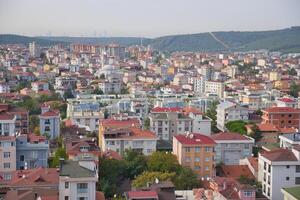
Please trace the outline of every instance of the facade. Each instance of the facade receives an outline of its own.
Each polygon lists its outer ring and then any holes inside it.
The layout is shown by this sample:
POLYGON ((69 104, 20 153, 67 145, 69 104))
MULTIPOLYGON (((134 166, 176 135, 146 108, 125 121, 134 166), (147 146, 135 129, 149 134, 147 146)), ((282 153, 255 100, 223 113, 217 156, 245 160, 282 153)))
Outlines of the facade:
POLYGON ((36 92, 45 91, 49 91, 49 83, 45 82, 38 81, 36 82, 32 82, 31 84, 32 90, 36 92))
POLYGON ((1 82, 0 83, 0 94, 3 93, 10 93, 10 88, 9 84, 1 82))
POLYGON ((248 109, 240 106, 237 104, 232 102, 226 101, 225 102, 221 102, 217 107, 216 112, 217 110, 217 126, 221 131, 225 131, 226 129, 225 124, 230 121, 241 120, 247 121, 249 118, 248 113, 248 109))
POLYGON ((214 94, 218 96, 219 98, 223 98, 224 97, 225 85, 223 82, 213 81, 205 81, 205 93, 210 94, 214 94))
POLYGON ((49 144, 47 140, 44 136, 37 136, 33 134, 29 134, 25 135, 21 135, 17 136, 16 141, 16 166, 18 170, 30 169, 34 168, 41 167, 47 168, 48 166, 49 144))
POLYGON ((262 123, 267 124, 272 124, 279 128, 285 128, 285 127, 289 128, 293 127, 294 128, 300 128, 300 109, 297 109, 289 107, 272 107, 264 110, 262 110, 263 114, 262 119, 263 120, 262 123))
POLYGON ((207 136, 195 133, 189 133, 185 135, 177 135, 173 137, 173 154, 177 156, 179 164, 184 166, 189 167, 196 172, 199 178, 211 178, 215 176, 215 172, 214 170, 215 166, 214 155, 215 157, 214 148, 216 144, 213 139, 207 136))
POLYGON ((282 192, 284 196, 284 200, 296 200, 300 199, 300 193, 299 195, 300 187, 299 185, 298 187, 282 188, 281 191, 282 192))
POLYGON ((30 43, 29 44, 29 52, 31 57, 35 58, 40 57, 41 52, 40 47, 39 45, 34 42, 30 43))
POLYGON ((60 167, 59 178, 59 200, 82 200, 96 200, 96 184, 98 180, 98 176, 96 167, 92 163, 94 162, 78 161, 73 161, 67 160, 69 161, 61 161, 60 167))
POLYGON ((11 136, 0 136, 0 176, 4 181, 8 181, 11 180, 13 171, 17 170, 16 169, 16 141, 15 137, 11 136))
POLYGON ((48 108, 49 109, 42 109, 42 113, 39 117, 40 121, 40 133, 43 135, 49 136, 52 139, 59 137, 60 133, 60 115, 58 112, 54 111, 53 111, 48 108))
POLYGON ((16 120, 16 116, 9 114, 5 112, 0 112, 0 136, 14 136, 16 132, 15 129, 16 120))
POLYGON ((254 141, 253 139, 246 136, 241 135, 238 133, 219 133, 213 135, 212 138, 216 143, 215 152, 215 159, 216 163, 223 163, 226 165, 237 165, 241 159, 243 159, 252 155, 252 149, 254 145, 254 141))
POLYGON ((285 107, 298 108, 298 104, 296 99, 292 98, 288 98, 286 97, 284 98, 280 98, 276 100, 277 107, 285 107))
POLYGON ((259 154, 258 163, 258 181, 262 182, 262 191, 265 196, 269 199, 276 200, 280 200, 284 199, 284 197, 280 190, 281 188, 292 187, 300 185, 300 145, 295 145, 292 150, 284 149, 278 149, 266 152, 262 154, 259 154))
POLYGON ((289 149, 293 149, 291 148, 295 145, 300 145, 300 132, 296 133, 293 133, 289 134, 279 135, 280 143, 280 148, 289 149))

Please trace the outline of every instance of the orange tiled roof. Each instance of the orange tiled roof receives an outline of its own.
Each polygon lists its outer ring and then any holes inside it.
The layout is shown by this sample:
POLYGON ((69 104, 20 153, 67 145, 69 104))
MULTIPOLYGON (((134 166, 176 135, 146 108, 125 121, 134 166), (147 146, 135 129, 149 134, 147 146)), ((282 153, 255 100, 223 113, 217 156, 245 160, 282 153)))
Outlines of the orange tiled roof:
POLYGON ((260 131, 267 132, 276 132, 279 130, 272 124, 257 124, 257 126, 260 131))
POLYGON ((300 113, 300 109, 297 109, 289 107, 270 107, 272 108, 268 108, 264 110, 263 111, 263 112, 274 113, 300 113))
POLYGON ((293 153, 293 152, 287 149, 283 149, 279 148, 271 151, 267 151, 262 154, 261 155, 271 161, 297 161, 297 159, 293 153))

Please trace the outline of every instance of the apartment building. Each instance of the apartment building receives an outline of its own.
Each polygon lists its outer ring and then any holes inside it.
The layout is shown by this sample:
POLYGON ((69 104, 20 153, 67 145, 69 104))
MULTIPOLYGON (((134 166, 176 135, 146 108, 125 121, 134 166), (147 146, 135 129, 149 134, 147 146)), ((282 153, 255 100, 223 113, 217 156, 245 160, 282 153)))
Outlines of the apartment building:
POLYGON ((84 128, 88 131, 92 131, 91 132, 100 130, 99 129, 99 120, 103 119, 104 118, 104 114, 101 110, 99 103, 89 103, 91 102, 84 103, 86 102, 78 103, 74 102, 72 99, 68 99, 67 112, 67 117, 71 120, 73 124, 77 125, 79 127, 84 128))
POLYGON ((218 97, 222 99, 224 97, 225 85, 223 82, 217 81, 205 81, 205 93, 208 94, 214 94, 218 96, 218 97))
POLYGON ((37 93, 41 91, 49 91, 49 83, 40 81, 35 81, 37 82, 32 82, 31 85, 31 89, 35 92, 37 93))
POLYGON ((272 124, 279 128, 291 128, 291 127, 300 129, 300 109, 296 109, 291 107, 271 107, 261 111, 263 112, 262 119, 262 123, 267 124, 272 124))
POLYGON ((1 112, 0 113, 0 136, 14 136, 16 132, 15 130, 16 124, 16 116, 13 115, 3 111, 1 112))
POLYGON ((4 82, 0 82, 0 94, 3 93, 10 93, 10 88, 9 84, 4 82))
POLYGON ((280 148, 289 149, 293 149, 291 148, 295 145, 300 145, 300 132, 296 133, 295 133, 279 135, 280 144, 280 148))
POLYGON ((8 104, 0 104, 0 111, 1 109, 3 113, 6 113, 15 116, 16 120, 15 121, 15 132, 18 133, 23 134, 27 134, 29 131, 29 114, 28 110, 22 108, 18 108, 10 105, 8 104))
POLYGON ((49 136, 52 139, 59 137, 60 133, 60 115, 58 111, 51 110, 49 107, 44 107, 43 106, 41 115, 39 115, 40 125, 40 133, 43 135, 49 136))
POLYGON ((173 154, 177 156, 179 164, 184 166, 189 167, 196 172, 199 178, 210 178, 215 176, 215 163, 214 158, 215 154, 214 152, 214 148, 216 144, 213 139, 207 136, 195 133, 188 133, 185 135, 177 135, 173 137, 173 154))
POLYGON ((33 134, 24 134, 16 137, 16 168, 22 170, 26 169, 30 169, 40 167, 44 167, 44 168, 48 167, 49 144, 45 136, 37 136, 33 134))
POLYGON ((216 163, 223 163, 226 165, 238 165, 240 160, 250 156, 252 155, 252 149, 254 145, 255 141, 251 138, 246 136, 241 135, 238 133, 220 133, 212 135, 212 139, 216 142, 215 151, 215 159, 216 163))
POLYGON ((258 181, 262 182, 262 191, 265 196, 269 199, 274 200, 282 200, 284 197, 281 192, 281 188, 292 187, 300 185, 300 146, 296 144, 291 150, 287 149, 278 149, 270 151, 267 151, 263 153, 259 154, 258 163, 258 181))
POLYGON ((278 98, 276 101, 277 108, 278 107, 285 107, 298 108, 298 103, 296 99, 287 97, 282 97, 284 98, 278 98))
POLYGON ((12 176, 12 172, 16 170, 16 141, 15 137, 11 136, 0 136, 0 176, 4 181, 8 181, 11 180, 12 176))
POLYGON ((216 112, 217 110, 217 126, 221 131, 225 131, 226 129, 225 124, 230 121, 241 120, 247 121, 249 118, 248 113, 248 109, 241 106, 235 103, 227 101, 223 102, 221 102, 217 107, 216 112))
POLYGON ((98 180, 98 176, 96 168, 94 162, 80 161, 73 161, 69 160, 67 161, 61 160, 60 166, 59 177, 59 200, 96 200, 96 184, 98 180))

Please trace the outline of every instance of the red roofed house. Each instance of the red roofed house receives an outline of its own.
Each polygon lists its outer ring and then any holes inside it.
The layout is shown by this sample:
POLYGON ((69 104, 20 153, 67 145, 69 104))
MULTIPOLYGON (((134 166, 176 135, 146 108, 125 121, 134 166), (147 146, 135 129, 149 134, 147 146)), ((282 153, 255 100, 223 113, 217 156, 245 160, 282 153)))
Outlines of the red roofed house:
POLYGON ((126 196, 126 200, 150 200, 148 199, 155 200, 159 200, 158 195, 156 191, 130 191, 125 194, 126 196))
POLYGON ((300 126, 300 109, 297 109, 289 107, 272 107, 261 111, 263 112, 262 121, 263 124, 272 124, 276 126, 278 128, 285 128, 283 127, 291 128, 289 127, 299 128, 300 126))
POLYGON ((58 111, 51 110, 50 108, 42 107, 42 112, 40 116, 39 115, 40 123, 40 133, 43 135, 48 135, 52 139, 59 137, 60 133, 60 115, 58 111))
POLYGON ((292 98, 287 98, 288 97, 284 98, 280 98, 276 100, 277 107, 286 107, 297 108, 297 102, 296 100, 292 98))
POLYGON ((278 149, 269 151, 265 151, 264 153, 259 154, 258 161, 258 181, 262 183, 262 191, 265 196, 269 199, 276 200, 280 200, 284 199, 283 195, 280 190, 282 188, 291 187, 295 186, 300 185, 300 145, 294 145, 292 150, 286 149, 278 149))
POLYGON ((215 164, 214 159, 214 148, 216 144, 213 139, 207 136, 200 134, 194 133, 189 133, 185 135, 177 135, 173 137, 173 152, 177 157, 179 164, 184 166, 189 167, 197 173, 199 178, 206 178, 215 176, 215 172, 214 168, 215 164))

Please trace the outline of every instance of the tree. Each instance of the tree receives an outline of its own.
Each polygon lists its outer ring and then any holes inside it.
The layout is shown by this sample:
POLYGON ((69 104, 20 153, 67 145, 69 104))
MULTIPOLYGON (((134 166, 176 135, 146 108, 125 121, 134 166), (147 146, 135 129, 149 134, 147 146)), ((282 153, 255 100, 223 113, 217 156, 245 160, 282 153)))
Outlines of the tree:
POLYGON ((300 85, 298 85, 294 82, 293 82, 290 87, 290 95, 294 97, 294 98, 298 98, 300 90, 300 85))
POLYGON ((147 162, 146 157, 142 154, 138 152, 131 150, 126 150, 124 156, 124 158, 126 166, 126 176, 130 179, 132 179, 139 175, 144 171, 146 170, 147 166, 147 162))
POLYGON ((201 182, 198 179, 196 174, 189 168, 185 167, 181 167, 178 174, 174 177, 174 183, 177 190, 190 190, 194 188, 197 188, 201 186, 201 182))
POLYGON ((144 129, 146 130, 150 130, 150 119, 148 118, 147 117, 144 121, 144 129))
POLYGON ((230 121, 225 124, 225 127, 231 132, 235 132, 239 133, 243 135, 246 134, 246 128, 245 126, 247 123, 241 120, 237 120, 235 121, 230 121))
POLYGON ((213 101, 209 106, 205 115, 211 119, 212 119, 211 128, 212 132, 216 133, 220 131, 219 130, 217 127, 217 111, 216 113, 217 105, 220 103, 217 101, 213 101))
POLYGON ((165 152, 161 151, 159 152, 155 152, 150 155, 147 162, 148 168, 149 171, 168 172, 177 172, 180 166, 177 160, 176 156, 168 152, 165 152))
POLYGON ((296 76, 297 75, 297 71, 293 68, 292 67, 289 71, 288 69, 288 74, 292 76, 296 76))
POLYGON ((129 89, 126 87, 122 87, 120 93, 123 94, 129 94, 129 89))
POLYGON ((251 137, 256 141, 254 142, 258 142, 262 137, 262 134, 257 125, 255 124, 253 124, 250 136, 251 137))
POLYGON ((30 115, 29 118, 29 127, 31 130, 35 130, 35 128, 39 128, 39 117, 36 115, 30 115))
POLYGON ((64 148, 60 147, 56 149, 54 157, 51 163, 50 162, 50 166, 54 168, 54 167, 58 167, 59 166, 59 162, 60 158, 68 159, 67 158, 66 150, 64 148))
POLYGON ((108 119, 109 115, 109 113, 107 109, 105 109, 104 112, 104 119, 108 119))
POLYGON ((17 103, 16 106, 19 107, 24 108, 29 111, 29 115, 36 115, 40 113, 40 109, 38 101, 29 96, 27 96, 23 98, 23 101, 17 103))
POLYGON ((103 74, 101 74, 100 77, 100 79, 105 79, 105 75, 103 74))
POLYGON ((98 86, 93 90, 92 94, 102 95, 103 93, 103 92, 98 86))
POLYGON ((176 173, 174 172, 171 173, 167 172, 153 172, 145 171, 135 179, 132 183, 133 186, 137 188, 146 187, 148 183, 154 183, 157 178, 160 181, 171 181, 176 175, 176 173))

